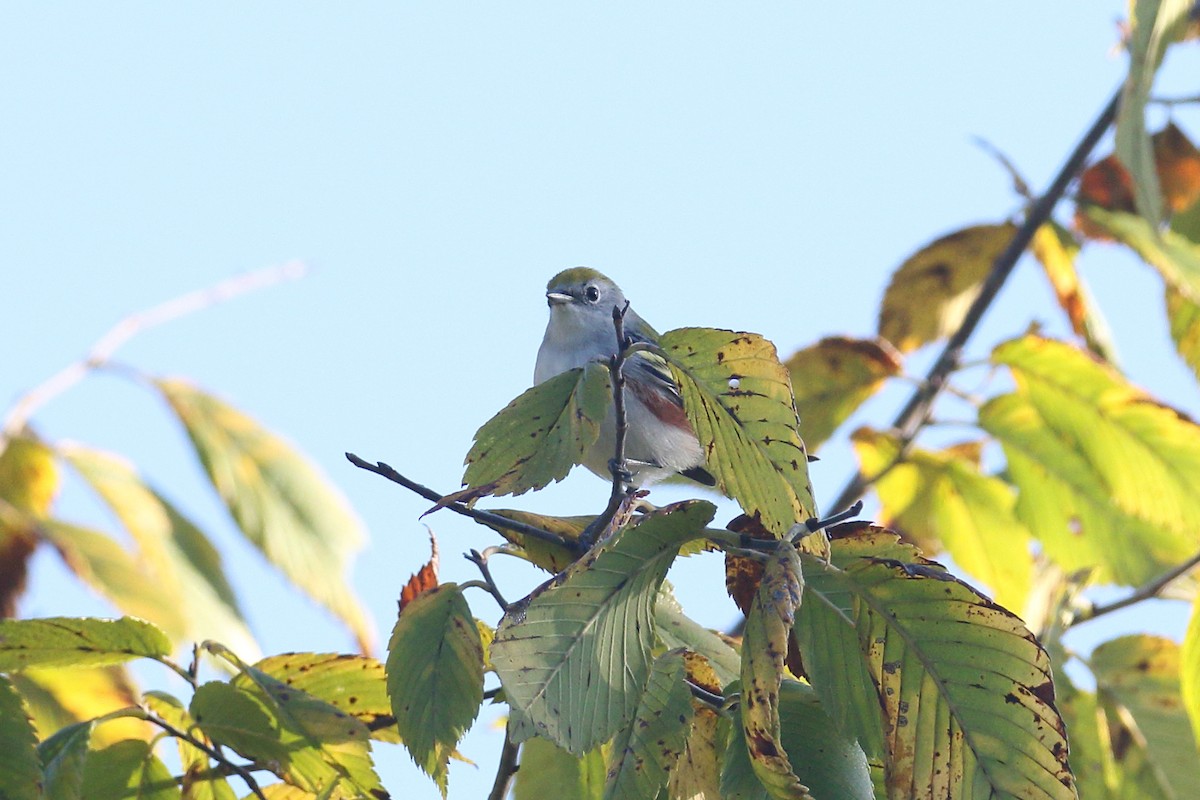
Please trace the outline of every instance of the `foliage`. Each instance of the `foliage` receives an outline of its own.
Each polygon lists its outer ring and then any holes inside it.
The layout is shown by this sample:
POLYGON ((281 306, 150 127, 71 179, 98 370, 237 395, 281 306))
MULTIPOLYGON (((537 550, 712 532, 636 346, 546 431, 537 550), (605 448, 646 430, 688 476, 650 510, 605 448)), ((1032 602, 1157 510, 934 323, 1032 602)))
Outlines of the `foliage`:
MULTIPOLYGON (((445 796, 449 764, 488 697, 509 713, 495 796, 582 798, 1175 798, 1200 794, 1200 595, 1175 587, 1193 615, 1183 644, 1145 634, 1109 639, 1087 656, 1069 651, 1068 630, 1158 595, 1200 560, 1200 425, 1129 382, 1117 362, 1115 343, 1078 267, 1085 242, 1128 248, 1161 278, 1172 339, 1186 365, 1200 365, 1200 154, 1176 122, 1150 134, 1145 111, 1163 54, 1195 31, 1189 3, 1142 0, 1131 8, 1129 74, 1115 121, 1115 151, 1080 173, 1073 229, 1050 216, 1066 184, 1015 216, 951 230, 901 261, 884 293, 873 337, 828 337, 783 360, 761 335, 710 328, 681 328, 552 379, 522 394, 477 431, 460 492, 441 497, 378 465, 381 473, 504 537, 503 549, 552 574, 542 586, 510 604, 489 573, 487 551, 472 553, 481 581, 441 582, 436 551, 404 588, 384 661, 367 656, 375 633, 343 576, 364 535, 349 505, 293 447, 213 394, 182 381, 137 375, 178 420, 211 486, 246 539, 294 584, 345 622, 363 653, 284 653, 261 658, 215 547, 186 511, 119 455, 42 439, 28 424, 37 393, 9 414, 0 448, 0 797, 236 798, 235 786, 259 798, 386 798, 374 748, 399 743, 445 796), (645 510, 617 476, 605 511, 568 517, 475 507, 484 498, 537 491, 565 476, 597 441, 608 414, 619 415, 623 364, 636 349, 653 350, 673 377, 718 489, 745 512, 725 528, 712 527, 717 507, 701 499, 645 510), (1018 327, 974 366, 956 357, 1023 250, 1039 262, 1070 333, 1062 339, 1018 327), (672 563, 703 546, 726 551, 728 589, 747 616, 737 637, 709 631, 684 614, 665 579, 672 563), (31 555, 46 546, 125 617, 11 619, 31 555), (881 524, 821 519, 808 476, 809 448, 848 433, 862 469, 838 505, 874 493, 881 524), (911 370, 915 352, 947 339, 946 349, 892 427, 849 427, 875 394, 911 370), (62 470, 72 469, 118 521, 128 540, 56 516, 62 470), (183 680, 183 691, 138 690, 124 669, 133 660, 159 666, 183 680), (935 424, 947 408, 970 414, 964 439, 949 443, 935 424), (502 607, 493 620, 477 618, 467 597, 479 589, 502 607), (1126 598, 1100 605, 1090 595, 1098 585, 1126 587, 1126 598), (198 643, 190 664, 175 659, 190 643, 198 643), (962 576, 930 560, 943 555, 962 576)), ((68 373, 112 369, 110 340, 68 373)))

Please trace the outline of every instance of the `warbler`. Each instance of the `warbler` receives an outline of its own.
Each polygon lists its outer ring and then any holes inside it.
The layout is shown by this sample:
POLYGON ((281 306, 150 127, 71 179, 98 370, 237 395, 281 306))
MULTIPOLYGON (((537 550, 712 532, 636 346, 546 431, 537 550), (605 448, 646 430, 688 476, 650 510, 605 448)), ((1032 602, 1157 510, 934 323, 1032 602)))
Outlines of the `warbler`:
MULTIPOLYGON (((624 396, 627 426, 624 453, 631 486, 646 486, 678 474, 712 487, 716 480, 704 468, 704 451, 684 411, 681 393, 663 357, 641 350, 627 359, 622 367, 626 391, 624 396)), ((624 311, 623 326, 626 337, 633 342, 658 343, 659 334, 629 307, 619 286, 595 269, 577 267, 562 271, 548 282, 546 296, 551 313, 535 366, 534 381, 536 385, 564 372, 598 360, 607 360, 618 352, 613 316, 614 308, 624 311)), ((615 409, 610 406, 597 440, 585 454, 584 466, 600 477, 611 480, 610 464, 615 455, 616 424, 615 409)))

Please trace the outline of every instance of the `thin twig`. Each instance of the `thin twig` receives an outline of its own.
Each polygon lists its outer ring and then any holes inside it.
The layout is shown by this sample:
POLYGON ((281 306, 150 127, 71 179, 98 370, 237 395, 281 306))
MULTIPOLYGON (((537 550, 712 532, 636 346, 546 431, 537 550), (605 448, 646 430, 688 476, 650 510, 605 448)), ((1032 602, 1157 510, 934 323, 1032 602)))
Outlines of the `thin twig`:
POLYGON ((498 603, 503 611, 509 610, 509 604, 504 597, 490 572, 487 562, 487 557, 478 550, 472 549, 468 553, 464 554, 464 558, 476 565, 483 578, 482 582, 470 582, 462 585, 477 584, 489 592, 498 603))
POLYGON ((70 364, 22 396, 11 409, 0 428, 0 452, 5 448, 9 439, 21 430, 36 410, 80 381, 91 371, 105 366, 118 349, 136 335, 148 329, 218 304, 245 293, 303 276, 308 268, 302 262, 291 262, 286 264, 259 270, 225 280, 211 287, 189 293, 125 317, 97 340, 82 359, 70 364))
POLYGON ((1095 619, 1157 596, 1172 582, 1200 564, 1200 551, 1190 558, 1136 589, 1129 595, 1113 602, 1099 605, 1095 604, 1083 609, 1072 618, 1066 627, 1071 627, 1077 624, 1095 619))
POLYGON ((185 741, 204 752, 215 761, 241 778, 254 795, 262 800, 267 800, 266 796, 251 773, 249 769, 242 765, 234 763, 213 747, 188 733, 179 729, 152 713, 146 712, 138 716, 159 727, 172 736, 185 741))
POLYGON ((685 679, 685 683, 693 697, 719 711, 723 711, 727 700, 723 695, 711 692, 695 683, 685 679))
POLYGON ((518 760, 519 745, 512 739, 511 720, 506 727, 504 743, 502 749, 495 779, 492 789, 488 796, 488 800, 503 800, 507 796, 509 787, 519 767, 518 760))
MULTIPOLYGON (((485 524, 499 527, 576 552, 580 549, 578 544, 551 532, 494 513, 472 508, 461 503, 449 503, 445 508, 485 524)), ((355 466, 386 478, 435 503, 441 503, 444 496, 429 488, 415 482, 401 474, 384 462, 369 463, 352 453, 346 452, 345 456, 355 466)))
POLYGON ((960 325, 952 334, 922 383, 896 417, 893 427, 899 431, 900 447, 892 462, 872 477, 857 471, 830 507, 835 510, 845 508, 863 495, 868 487, 902 461, 911 445, 928 420, 934 403, 944 388, 948 376, 957 366, 963 348, 994 301, 1038 229, 1049 220, 1054 209, 1069 185, 1084 166, 1091 152, 1115 120, 1121 94, 1119 89, 1103 109, 1060 169, 1049 187, 1029 209, 1022 223, 1005 249, 996 259, 979 292, 960 325))

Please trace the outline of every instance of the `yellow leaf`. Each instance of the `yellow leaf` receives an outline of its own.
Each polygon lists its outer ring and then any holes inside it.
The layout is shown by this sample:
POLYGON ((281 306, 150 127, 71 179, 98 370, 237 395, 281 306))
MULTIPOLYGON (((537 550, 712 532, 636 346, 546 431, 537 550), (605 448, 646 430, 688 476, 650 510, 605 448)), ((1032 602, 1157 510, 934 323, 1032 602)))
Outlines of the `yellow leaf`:
POLYGON ((800 427, 806 447, 813 452, 867 399, 878 390, 886 378, 896 375, 901 371, 901 357, 886 340, 855 339, 844 337, 828 337, 794 354, 785 364, 789 371, 801 422, 800 427))

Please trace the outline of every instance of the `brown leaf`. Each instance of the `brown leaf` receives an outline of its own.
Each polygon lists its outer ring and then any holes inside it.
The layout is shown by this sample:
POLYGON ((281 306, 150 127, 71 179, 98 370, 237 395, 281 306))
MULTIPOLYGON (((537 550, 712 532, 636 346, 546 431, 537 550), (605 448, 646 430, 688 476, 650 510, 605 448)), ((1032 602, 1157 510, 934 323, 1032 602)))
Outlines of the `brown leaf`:
POLYGON ((402 613, 406 605, 419 595, 438 586, 438 578, 437 574, 439 557, 435 535, 429 529, 429 534, 431 546, 431 556, 428 562, 412 575, 402 590, 399 601, 399 609, 402 613))
MULTIPOLYGON (((764 569, 763 562, 737 555, 726 552, 726 587, 727 591, 743 614, 747 614, 755 594, 762 580, 764 569)), ((727 529, 736 533, 740 533, 752 539, 768 540, 777 538, 763 526, 759 520, 743 514, 735 518, 727 525, 727 529)), ((798 643, 793 630, 788 637, 788 650, 785 660, 786 667, 798 676, 805 675, 803 664, 798 643)))

